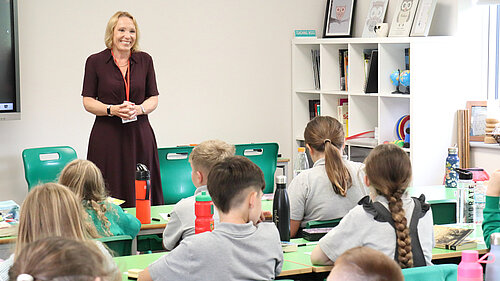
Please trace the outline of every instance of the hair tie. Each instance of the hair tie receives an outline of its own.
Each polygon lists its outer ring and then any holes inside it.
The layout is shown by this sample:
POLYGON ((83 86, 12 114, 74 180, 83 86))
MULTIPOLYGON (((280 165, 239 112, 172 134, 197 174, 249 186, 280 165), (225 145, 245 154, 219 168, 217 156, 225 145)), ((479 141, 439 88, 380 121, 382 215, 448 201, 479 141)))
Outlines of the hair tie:
POLYGON ((325 145, 328 141, 329 142, 331 143, 331 140, 329 139, 325 139, 324 142, 325 145))
POLYGON ((32 281, 34 280, 33 276, 32 276, 29 274, 23 274, 25 273, 18 275, 16 279, 18 281, 32 281))

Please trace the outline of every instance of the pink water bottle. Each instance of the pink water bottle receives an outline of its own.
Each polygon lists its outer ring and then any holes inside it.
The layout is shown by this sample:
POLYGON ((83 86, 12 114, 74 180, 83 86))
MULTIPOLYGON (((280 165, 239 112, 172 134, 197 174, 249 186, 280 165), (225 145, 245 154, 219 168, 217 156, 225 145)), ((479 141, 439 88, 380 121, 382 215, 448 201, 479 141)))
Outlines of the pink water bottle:
POLYGON ((458 266, 458 277, 457 281, 483 281, 483 269, 480 263, 489 263, 492 261, 488 261, 484 260, 491 254, 489 253, 482 256, 481 259, 478 259, 478 251, 474 250, 463 250, 462 253, 462 258, 460 263, 458 266))

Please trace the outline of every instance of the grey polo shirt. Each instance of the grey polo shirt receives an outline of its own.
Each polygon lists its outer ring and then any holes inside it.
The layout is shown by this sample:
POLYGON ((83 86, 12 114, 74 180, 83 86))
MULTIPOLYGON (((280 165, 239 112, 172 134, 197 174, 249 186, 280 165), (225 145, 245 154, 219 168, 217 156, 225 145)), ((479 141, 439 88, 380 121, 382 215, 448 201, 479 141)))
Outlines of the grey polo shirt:
POLYGON ((363 170, 364 164, 345 160, 343 160, 352 178, 352 185, 347 191, 346 197, 336 194, 327 175, 325 167, 325 159, 323 158, 316 161, 313 167, 300 173, 297 177, 293 179, 288 189, 291 213, 291 220, 302 221, 301 227, 305 227, 306 223, 310 221, 321 220, 329 220, 343 217, 351 209, 356 206, 359 200, 368 194, 368 190, 364 184, 364 172, 363 170))
MULTIPOLYGON (((330 260, 335 261, 341 254, 350 249, 359 246, 366 246, 382 252, 393 259, 395 254, 396 236, 394 228, 387 222, 379 222, 375 220, 373 216, 365 211, 362 205, 357 205, 342 219, 339 225, 334 228, 321 239, 318 244, 322 251, 328 256, 330 260)), ((419 238, 425 259, 427 265, 432 265, 432 249, 434 245, 433 224, 432 211, 430 208, 425 215, 419 220, 417 228, 419 238)), ((405 193, 402 198, 404 210, 408 225, 410 224, 414 203, 410 196, 405 193)), ((388 209, 388 201, 382 196, 377 196, 375 200, 381 203, 388 209)))
MULTIPOLYGON (((174 249, 179 244, 182 239, 195 234, 195 220, 196 218, 194 210, 195 202, 195 197, 204 191, 208 194, 207 186, 205 185, 197 188, 193 196, 188 197, 181 200, 174 206, 174 208, 170 214, 169 220, 163 232, 163 245, 165 249, 170 250, 174 249)), ((214 225, 219 224, 219 217, 216 208, 214 208, 214 225)))
POLYGON ((274 223, 259 223, 256 227, 251 222, 244 224, 219 223, 213 231, 194 235, 182 240, 180 244, 169 254, 165 255, 149 266, 149 273, 154 281, 175 280, 271 280, 280 274, 283 262, 283 255, 278 231, 274 223))

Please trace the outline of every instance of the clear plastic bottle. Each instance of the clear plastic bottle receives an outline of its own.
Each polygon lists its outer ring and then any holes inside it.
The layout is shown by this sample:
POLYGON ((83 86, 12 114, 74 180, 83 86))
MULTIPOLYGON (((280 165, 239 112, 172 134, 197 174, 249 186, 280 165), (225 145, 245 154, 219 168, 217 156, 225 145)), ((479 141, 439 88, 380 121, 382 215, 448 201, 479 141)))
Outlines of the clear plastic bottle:
POLYGON ((295 177, 303 171, 309 169, 309 165, 306 153, 305 152, 305 147, 299 147, 298 149, 298 153, 294 162, 294 177, 295 177))
POLYGON ((486 190, 482 181, 477 181, 476 184, 474 192, 474 222, 480 225, 483 221, 483 210, 485 206, 485 192, 486 190))

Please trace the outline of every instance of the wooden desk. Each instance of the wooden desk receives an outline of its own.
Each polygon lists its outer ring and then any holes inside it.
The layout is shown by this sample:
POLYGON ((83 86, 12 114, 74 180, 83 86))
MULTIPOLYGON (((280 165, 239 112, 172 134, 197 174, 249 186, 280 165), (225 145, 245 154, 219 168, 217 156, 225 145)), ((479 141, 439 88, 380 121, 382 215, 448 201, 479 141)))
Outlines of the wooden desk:
MULTIPOLYGON (((158 259, 162 256, 169 253, 167 252, 161 252, 163 253, 158 253, 117 257, 113 258, 122 273, 122 280, 124 281, 128 280, 127 270, 131 269, 143 269, 147 268, 150 264, 158 259)), ((287 260, 284 261, 281 274, 278 276, 286 276, 302 274, 311 273, 313 267, 302 264, 287 260)))

